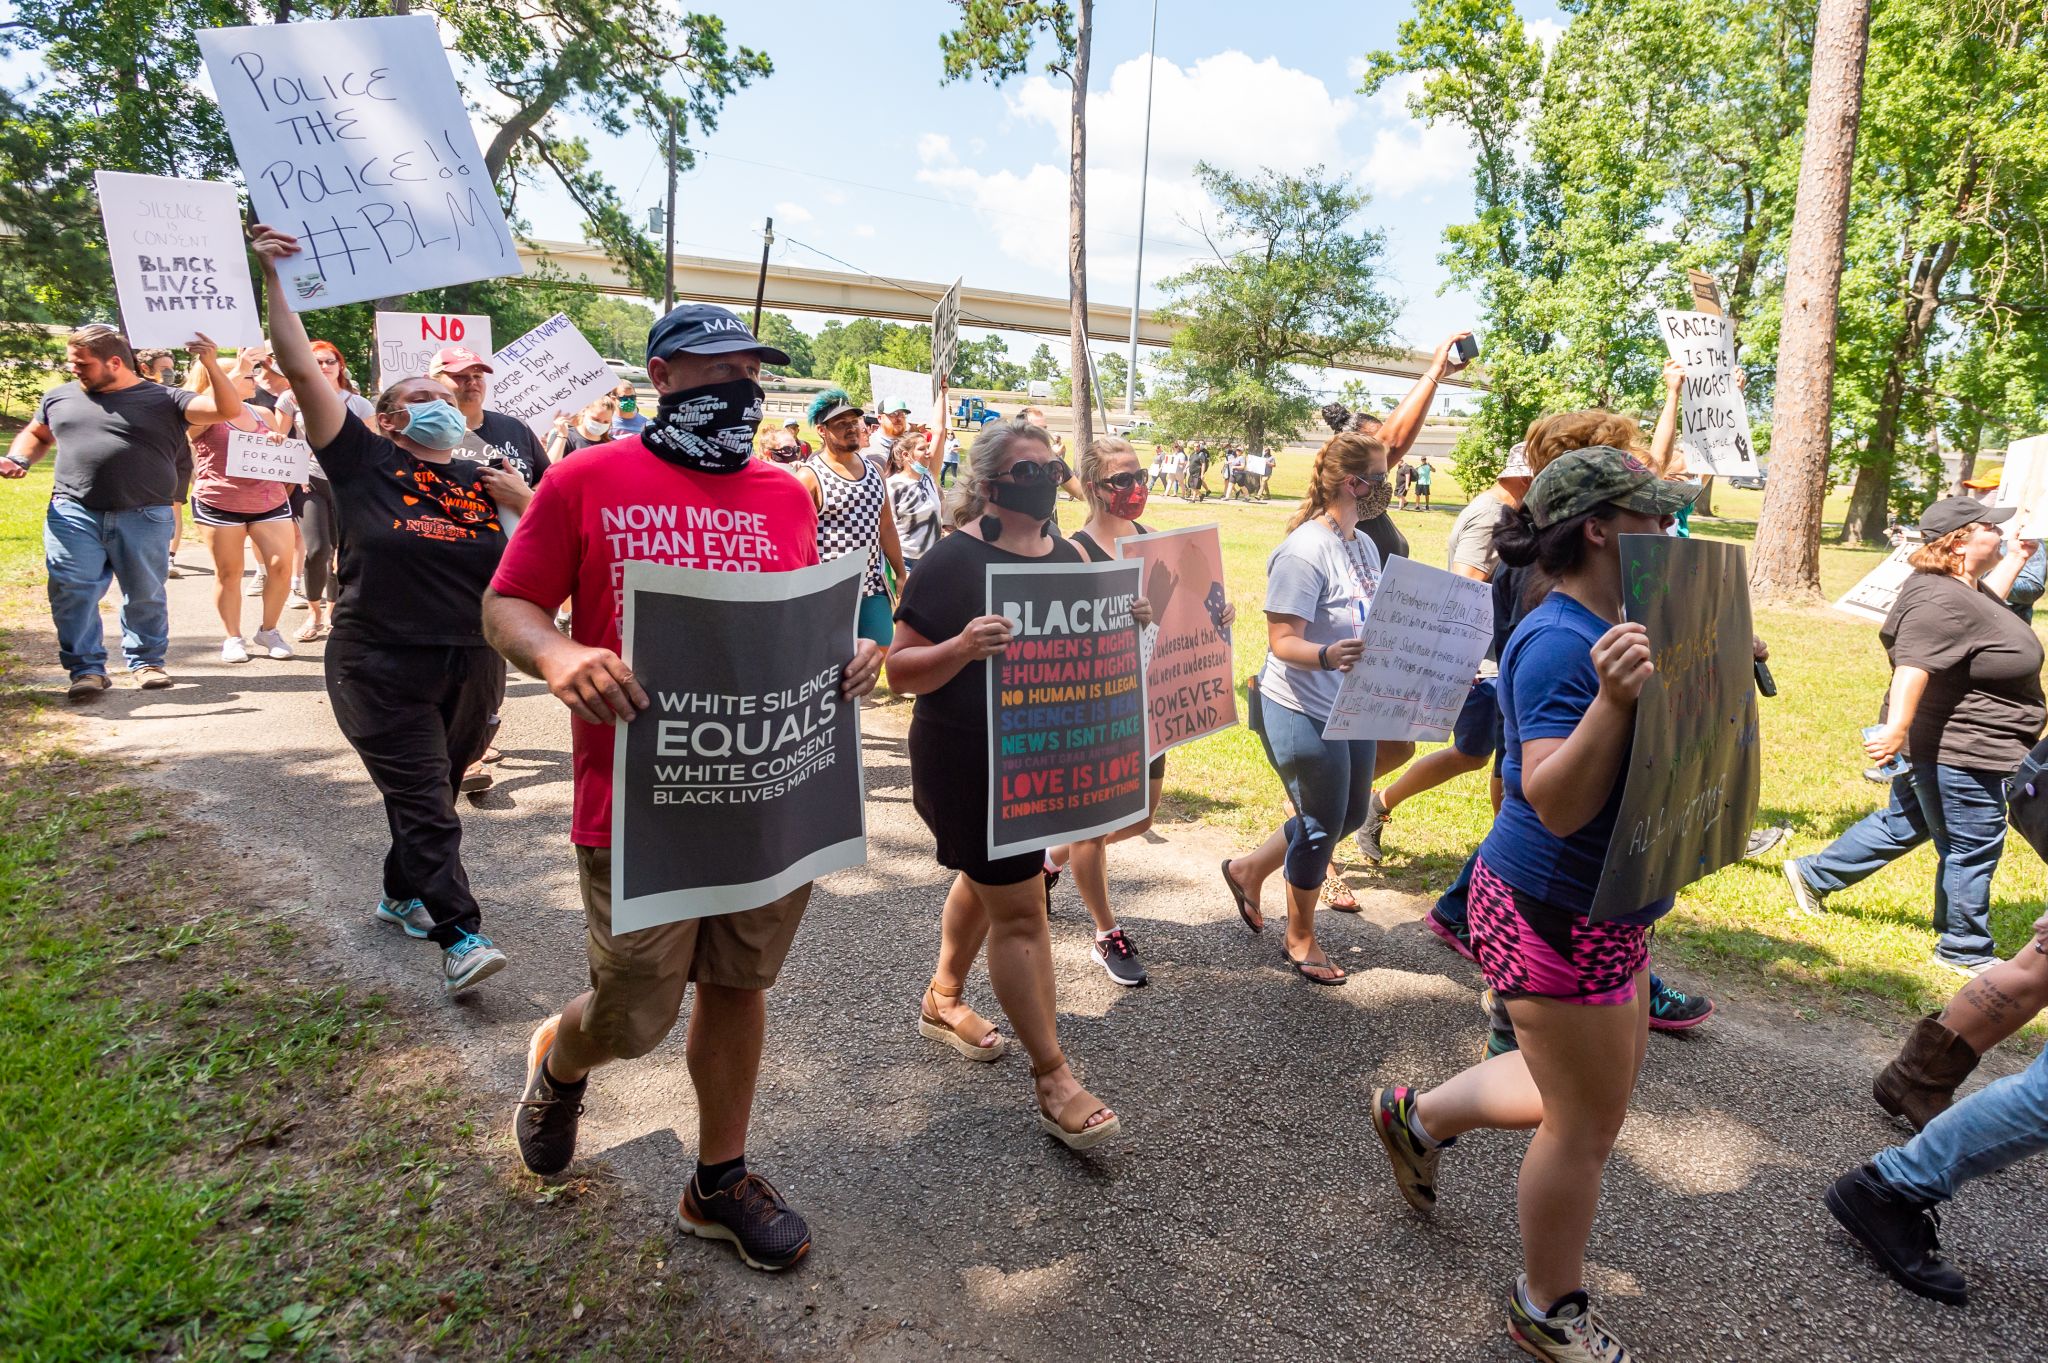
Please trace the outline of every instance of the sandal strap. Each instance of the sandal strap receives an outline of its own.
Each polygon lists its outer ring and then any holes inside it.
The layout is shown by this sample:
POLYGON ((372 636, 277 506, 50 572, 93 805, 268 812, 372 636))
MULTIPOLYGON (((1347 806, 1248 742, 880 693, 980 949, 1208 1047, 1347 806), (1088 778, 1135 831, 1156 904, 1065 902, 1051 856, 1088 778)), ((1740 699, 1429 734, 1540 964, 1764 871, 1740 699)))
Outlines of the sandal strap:
MULTIPOLYGON (((949 1023, 939 1016, 936 1009, 926 1009, 921 1004, 920 1015, 922 1020, 934 1026, 943 1028, 972 1045, 981 1047, 988 1037, 995 1034, 997 1029, 972 1009, 965 1009, 965 1016, 957 1021, 949 1023)), ((933 988, 927 991, 930 996, 943 999, 959 999, 959 991, 949 993, 933 988)))
POLYGON ((958 989, 950 990, 943 989, 934 982, 928 984, 927 993, 939 998, 960 998, 963 991, 958 989))
POLYGON ((1031 1067, 1031 1074, 1034 1079, 1052 1073, 1068 1063, 1062 1051, 1056 1050, 1045 1062, 1034 1062, 1031 1067))
POLYGON ((1082 1090, 1068 1100, 1053 1119, 1060 1128, 1070 1134, 1079 1134, 1087 1129, 1087 1119, 1098 1112, 1106 1110, 1106 1105, 1086 1090, 1082 1090))

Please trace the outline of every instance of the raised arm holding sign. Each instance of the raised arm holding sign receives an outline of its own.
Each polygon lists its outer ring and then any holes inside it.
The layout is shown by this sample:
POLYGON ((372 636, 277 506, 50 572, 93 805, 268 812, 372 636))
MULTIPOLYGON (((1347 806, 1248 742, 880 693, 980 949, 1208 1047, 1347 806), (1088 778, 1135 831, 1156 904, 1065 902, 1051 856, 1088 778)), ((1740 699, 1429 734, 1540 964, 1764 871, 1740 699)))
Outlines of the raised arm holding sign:
POLYGON ((1685 370, 1678 440, 1686 456, 1686 468, 1694 474, 1753 475, 1758 467, 1743 396, 1736 372, 1732 325, 1726 318, 1709 313, 1660 310, 1657 317, 1671 357, 1685 370))

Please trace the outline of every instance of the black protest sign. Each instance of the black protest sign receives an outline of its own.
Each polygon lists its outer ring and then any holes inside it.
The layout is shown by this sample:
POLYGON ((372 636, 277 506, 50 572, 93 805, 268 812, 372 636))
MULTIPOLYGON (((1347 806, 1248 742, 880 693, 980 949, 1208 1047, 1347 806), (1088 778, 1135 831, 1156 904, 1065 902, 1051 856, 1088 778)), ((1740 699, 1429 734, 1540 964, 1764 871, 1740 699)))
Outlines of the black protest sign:
POLYGON ((1016 635, 1004 654, 989 660, 989 856, 1000 858, 1117 830, 1143 817, 1148 810, 1147 743, 1144 673, 1133 607, 1141 593, 1141 565, 1115 563, 992 565, 987 570, 988 612, 1009 618, 1016 635))
POLYGON ((1624 535, 1620 541, 1625 618, 1647 628, 1654 668, 1638 702, 1623 796, 1590 916, 1596 922, 1634 912, 1741 858, 1757 809, 1762 765, 1752 663, 1752 626, 1743 553, 1738 546, 1657 535, 1624 535))
POLYGON ((625 564, 623 626, 624 655, 653 704, 626 725, 615 743, 613 779, 613 928, 621 933, 672 921, 757 908, 822 875, 866 861, 858 707, 840 696, 841 673, 854 651, 862 560, 849 557, 788 573, 718 572, 633 562, 625 564))

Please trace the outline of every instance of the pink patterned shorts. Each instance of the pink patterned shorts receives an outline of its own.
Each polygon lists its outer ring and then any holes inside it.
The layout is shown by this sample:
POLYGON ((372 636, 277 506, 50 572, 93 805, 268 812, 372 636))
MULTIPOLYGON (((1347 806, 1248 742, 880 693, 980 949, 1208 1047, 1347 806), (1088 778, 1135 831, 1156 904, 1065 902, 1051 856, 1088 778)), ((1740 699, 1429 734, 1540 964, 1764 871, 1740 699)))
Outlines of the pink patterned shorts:
POLYGON ((1478 859, 1473 869, 1468 902, 1472 942, 1486 982, 1500 997, 1541 997, 1588 1005, 1621 1005, 1636 998, 1635 976, 1647 966, 1650 927, 1644 924, 1596 923, 1511 888, 1478 859))

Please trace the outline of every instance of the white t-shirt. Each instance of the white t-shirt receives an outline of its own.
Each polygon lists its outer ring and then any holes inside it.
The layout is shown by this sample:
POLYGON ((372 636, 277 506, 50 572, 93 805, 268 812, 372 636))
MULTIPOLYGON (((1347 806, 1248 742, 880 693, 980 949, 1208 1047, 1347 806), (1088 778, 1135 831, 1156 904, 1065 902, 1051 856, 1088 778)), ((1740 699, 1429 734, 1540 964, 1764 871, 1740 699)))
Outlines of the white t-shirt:
MULTIPOLYGON (((1320 516, 1303 523, 1274 550, 1268 561, 1268 587, 1263 608, 1267 614, 1291 616, 1305 620, 1303 637, 1317 648, 1357 637, 1379 576, 1381 563, 1377 549, 1363 532, 1343 540, 1320 516)), ((1304 669, 1282 662, 1269 651, 1259 679, 1263 700, 1295 710, 1324 725, 1340 689, 1342 673, 1311 667, 1304 669)))

